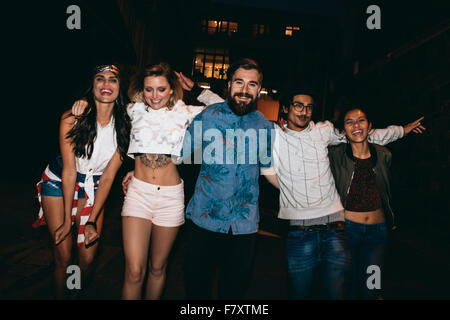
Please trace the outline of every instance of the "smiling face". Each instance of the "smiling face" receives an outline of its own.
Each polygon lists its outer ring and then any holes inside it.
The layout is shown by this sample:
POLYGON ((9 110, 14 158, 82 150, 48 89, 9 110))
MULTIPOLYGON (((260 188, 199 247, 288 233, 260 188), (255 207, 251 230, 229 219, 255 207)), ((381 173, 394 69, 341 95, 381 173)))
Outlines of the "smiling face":
POLYGON ((117 98, 119 94, 119 80, 115 74, 110 71, 105 71, 100 73, 99 73, 94 76, 93 88, 93 92, 94 100, 103 103, 113 103, 117 98))
POLYGON ((347 113, 344 118, 344 130, 349 142, 354 143, 359 143, 367 141, 368 134, 372 127, 372 124, 368 121, 367 117, 364 112, 359 109, 355 109, 348 112, 347 113))
POLYGON ((287 123, 288 121, 287 127, 292 130, 301 131, 306 128, 311 120, 312 114, 312 107, 314 102, 312 97, 308 95, 301 94, 299 95, 295 95, 292 100, 287 117, 287 123), (301 108, 294 107, 296 105, 302 105, 305 107, 301 108), (298 109, 303 109, 299 112, 298 109))
POLYGON ((173 93, 173 91, 166 77, 162 76, 149 76, 144 78, 144 88, 143 92, 145 100, 150 107, 155 110, 161 109, 166 106, 170 98, 173 93))
POLYGON ((256 101, 261 88, 260 77, 259 72, 255 69, 247 70, 243 68, 238 68, 235 72, 232 79, 228 84, 228 101, 230 107, 234 113, 240 116, 255 110, 257 105, 256 101))

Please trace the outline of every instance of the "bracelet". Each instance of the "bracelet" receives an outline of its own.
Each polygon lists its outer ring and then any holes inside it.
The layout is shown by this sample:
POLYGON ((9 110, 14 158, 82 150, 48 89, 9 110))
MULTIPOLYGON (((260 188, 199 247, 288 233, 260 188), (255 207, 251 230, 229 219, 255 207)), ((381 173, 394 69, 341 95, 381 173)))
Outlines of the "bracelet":
POLYGON ((90 225, 92 225, 93 226, 95 230, 97 230, 97 226, 95 222, 89 221, 88 220, 85 224, 85 226, 90 225))

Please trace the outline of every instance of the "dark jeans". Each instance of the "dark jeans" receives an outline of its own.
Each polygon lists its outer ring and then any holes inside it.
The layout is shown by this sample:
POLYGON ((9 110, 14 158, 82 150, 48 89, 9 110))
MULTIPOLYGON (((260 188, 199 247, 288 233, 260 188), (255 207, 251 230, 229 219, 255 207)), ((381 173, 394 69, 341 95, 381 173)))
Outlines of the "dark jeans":
POLYGON ((289 295, 291 299, 305 299, 310 298, 313 290, 313 279, 321 280, 323 284, 327 299, 345 299, 349 297, 351 274, 351 257, 347 234, 345 228, 331 227, 320 230, 316 230, 312 228, 307 228, 303 230, 290 230, 286 242, 289 285, 289 295))
POLYGON ((349 237, 353 263, 352 299, 377 299, 381 294, 381 289, 368 289, 367 281, 374 271, 367 273, 367 268, 372 265, 378 266, 381 272, 381 278, 382 280, 384 262, 387 240, 387 230, 385 222, 378 224, 366 225, 346 220, 346 227, 349 237))
POLYGON ((243 299, 251 278, 252 265, 256 241, 256 234, 236 235, 212 232, 199 227, 189 221, 190 227, 190 231, 188 239, 188 246, 185 261, 184 272, 186 295, 187 299, 212 299, 214 283, 217 268, 219 268, 218 299, 243 299))

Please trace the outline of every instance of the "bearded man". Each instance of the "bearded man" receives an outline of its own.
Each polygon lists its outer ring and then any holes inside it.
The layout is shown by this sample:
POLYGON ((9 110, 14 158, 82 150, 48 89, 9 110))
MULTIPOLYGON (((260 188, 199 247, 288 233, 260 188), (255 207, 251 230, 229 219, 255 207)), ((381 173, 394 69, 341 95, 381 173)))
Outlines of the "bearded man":
POLYGON ((218 299, 243 299, 250 279, 259 219, 258 197, 259 193, 258 176, 270 170, 273 174, 267 177, 271 183, 276 183, 276 176, 271 168, 271 138, 274 127, 256 108, 263 75, 260 67, 254 60, 244 58, 231 65, 227 72, 228 86, 227 99, 223 102, 209 106, 193 120, 186 134, 183 150, 183 157, 190 155, 185 150, 193 150, 198 139, 195 135, 201 133, 201 153, 213 149, 212 156, 203 156, 200 172, 196 184, 194 194, 186 210, 186 217, 190 222, 190 231, 185 262, 185 286, 187 299, 211 299, 216 268, 219 267, 218 299))

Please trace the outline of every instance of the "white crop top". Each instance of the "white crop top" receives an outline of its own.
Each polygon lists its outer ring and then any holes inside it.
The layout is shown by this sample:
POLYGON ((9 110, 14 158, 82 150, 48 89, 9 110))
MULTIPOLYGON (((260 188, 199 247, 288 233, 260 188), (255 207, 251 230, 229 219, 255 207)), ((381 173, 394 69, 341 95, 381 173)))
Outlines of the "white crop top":
MULTIPOLYGON (((129 106, 127 110, 132 122, 129 150, 128 148, 128 155, 133 158, 135 153, 169 154, 171 155, 180 156, 186 130, 189 125, 196 115, 203 111, 204 106, 188 106, 182 100, 178 100, 171 111, 167 107, 156 110, 146 106, 144 103, 135 103, 129 106)), ((196 99, 206 105, 223 102, 223 98, 208 90, 206 90, 196 99)))

